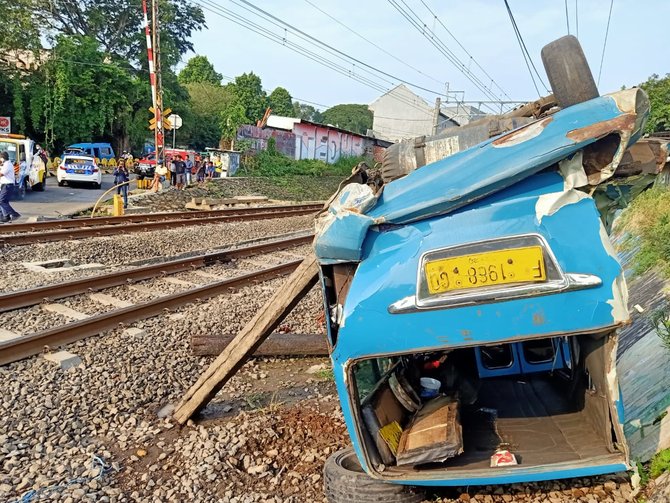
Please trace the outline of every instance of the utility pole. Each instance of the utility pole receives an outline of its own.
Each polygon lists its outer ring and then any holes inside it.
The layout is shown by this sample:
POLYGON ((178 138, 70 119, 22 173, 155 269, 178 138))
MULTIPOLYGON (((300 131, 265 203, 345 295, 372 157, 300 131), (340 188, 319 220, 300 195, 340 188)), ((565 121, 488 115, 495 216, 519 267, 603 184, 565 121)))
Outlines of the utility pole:
POLYGON ((162 85, 160 55, 160 35, 158 5, 158 0, 152 0, 152 18, 154 55, 154 61, 155 73, 152 84, 155 88, 155 101, 154 105, 156 117, 155 140, 155 146, 156 150, 155 154, 156 164, 156 168, 164 165, 164 121, 163 114, 162 85))

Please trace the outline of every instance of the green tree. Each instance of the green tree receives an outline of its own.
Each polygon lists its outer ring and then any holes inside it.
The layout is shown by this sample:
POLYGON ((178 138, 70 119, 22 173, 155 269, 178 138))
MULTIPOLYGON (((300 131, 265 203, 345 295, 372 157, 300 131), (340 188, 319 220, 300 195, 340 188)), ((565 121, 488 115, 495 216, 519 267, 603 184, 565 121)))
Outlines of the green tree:
POLYGON ((313 106, 302 103, 295 101, 293 104, 293 117, 294 117, 319 123, 323 122, 323 117, 322 113, 314 108, 313 106))
MULTIPOLYGON (((12 0, 3 2, 0 11, 2 15, 3 26, 0 32, 0 47, 4 50, 18 49, 23 50, 32 50, 40 47, 39 35, 33 12, 31 8, 31 0, 12 0)), ((6 63, 11 56, 11 54, 0 53, 0 61, 6 63)))
POLYGON ((100 50, 97 42, 90 37, 80 36, 70 37, 62 36, 57 38, 57 43, 52 51, 59 56, 48 60, 31 80, 33 81, 30 91, 31 120, 33 128, 44 131, 44 138, 48 145, 60 147, 71 142, 85 141, 112 136, 117 124, 130 120, 132 109, 132 97, 136 95, 136 80, 124 69, 106 62, 106 54, 100 50), (84 61, 86 65, 72 64, 72 61, 84 61))
POLYGON ((188 120, 184 120, 184 127, 177 132, 181 138, 186 138, 189 145, 199 150, 204 150, 205 147, 217 147, 222 136, 221 116, 236 99, 230 89, 222 86, 208 83, 192 83, 185 86, 188 91, 190 99, 189 103, 191 115, 188 120))
POLYGON ((237 99, 237 103, 243 107, 247 123, 254 124, 263 117, 268 102, 266 94, 262 88, 261 79, 251 71, 236 77, 234 82, 228 85, 235 95, 237 99))
POLYGON ((198 83, 204 83, 216 85, 220 85, 222 79, 222 75, 216 72, 213 65, 211 64, 206 56, 196 55, 188 61, 185 67, 178 73, 179 82, 184 85, 198 83))
POLYGON ((293 107, 291 95, 284 87, 276 87, 268 97, 269 106, 272 110, 272 113, 281 116, 292 116, 293 112, 293 107))
POLYGON ((373 115, 366 105, 352 104, 341 104, 330 108, 323 112, 323 122, 361 134, 366 134, 368 129, 372 129, 373 115))
MULTIPOLYGON (((88 36, 95 39, 104 51, 134 64, 140 63, 143 67, 147 66, 145 35, 142 28, 143 18, 140 0, 20 0, 30 3, 30 9, 49 36, 74 35, 88 36)), ((188 0, 161 0, 159 9, 161 32, 161 53, 164 66, 174 66, 182 55, 194 49, 190 38, 192 33, 206 27, 204 14, 201 8, 188 0)))
POLYGON ((234 149, 234 142, 236 138, 239 127, 249 122, 246 115, 244 105, 236 98, 223 109, 220 115, 220 123, 222 138, 232 141, 232 146, 234 149))
POLYGON ((646 91, 649 96, 651 109, 646 129, 647 134, 648 133, 670 130, 670 74, 666 74, 665 78, 660 78, 658 75, 654 74, 645 82, 639 86, 646 91))

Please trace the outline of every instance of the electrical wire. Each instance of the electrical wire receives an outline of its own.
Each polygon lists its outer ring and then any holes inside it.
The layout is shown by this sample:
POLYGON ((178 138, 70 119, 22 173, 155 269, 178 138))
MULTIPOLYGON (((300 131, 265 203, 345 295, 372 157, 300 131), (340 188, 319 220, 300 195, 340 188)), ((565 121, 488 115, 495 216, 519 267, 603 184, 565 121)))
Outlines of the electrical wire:
MULTIPOLYGON (((364 77, 326 58, 321 55, 309 50, 298 44, 291 41, 284 35, 279 35, 261 26, 234 12, 224 8, 209 0, 191 0, 192 3, 225 19, 229 20, 278 44, 286 47, 321 65, 337 72, 361 83, 381 93, 389 93, 389 90, 380 84, 364 77)), ((424 110, 409 100, 395 94, 389 94, 392 98, 409 106, 419 110, 424 110)))
POLYGON ((568 0, 564 0, 565 8, 565 14, 567 29, 567 34, 570 35, 569 13, 568 10, 568 0))
MULTIPOLYGON (((442 53, 449 62, 453 65, 486 96, 493 100, 498 99, 485 85, 480 79, 467 69, 466 65, 458 59, 455 55, 437 35, 427 27, 416 14, 407 4, 404 0, 400 0, 406 7, 402 7, 396 0, 388 0, 391 5, 441 53, 442 53)), ((486 105, 494 113, 498 112, 492 107, 486 105)))
POLYGON ((505 5, 518 41, 525 61, 530 74, 534 86, 540 98, 542 95, 535 80, 531 66, 535 72, 541 85, 548 91, 547 87, 536 68, 524 41, 509 5, 508 0, 504 0, 505 5))
MULTIPOLYGON (((359 59, 335 48, 319 39, 310 35, 291 24, 277 17, 265 10, 255 5, 247 0, 238 0, 243 4, 260 13, 267 18, 271 19, 281 24, 295 33, 299 34, 311 41, 354 62, 379 74, 389 78, 403 83, 407 85, 433 94, 446 96, 444 93, 424 87, 406 80, 382 70, 359 59)), ((237 0, 230 0, 233 4, 240 5, 237 0)))
POLYGON ((602 52, 599 71, 598 76, 597 84, 599 87, 603 65, 606 47, 610 25, 611 17, 613 6, 614 0, 611 0, 607 23, 605 35, 602 52))
POLYGON ((579 17, 578 12, 579 14, 578 5, 578 0, 575 0, 575 15, 576 33, 576 37, 579 38, 579 17))
POLYGON ((447 27, 443 22, 429 6, 424 0, 420 0, 424 6, 431 14, 434 18, 451 37, 458 45, 469 57, 472 62, 481 70, 502 93, 506 97, 511 100, 511 98, 504 90, 489 74, 476 60, 451 31, 447 27))
POLYGON ((433 81, 439 84, 444 84, 444 82, 429 75, 398 57, 359 33, 330 14, 309 0, 303 0, 308 4, 335 22, 371 45, 405 66, 433 81))

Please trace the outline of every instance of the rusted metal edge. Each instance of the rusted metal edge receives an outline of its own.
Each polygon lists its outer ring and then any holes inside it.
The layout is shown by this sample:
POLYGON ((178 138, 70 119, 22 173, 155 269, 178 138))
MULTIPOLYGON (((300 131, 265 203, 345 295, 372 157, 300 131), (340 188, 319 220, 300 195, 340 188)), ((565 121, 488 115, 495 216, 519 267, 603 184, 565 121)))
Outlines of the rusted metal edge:
POLYGON ((4 365, 41 353, 46 347, 54 348, 114 329, 120 325, 156 316, 166 310, 205 299, 255 283, 265 281, 291 273, 301 264, 303 260, 297 260, 239 276, 187 291, 158 298, 148 302, 115 310, 82 320, 66 324, 62 326, 9 340, 0 344, 0 365, 4 365))
POLYGON ((305 209, 318 210, 322 208, 323 204, 311 204, 285 205, 271 205, 259 207, 241 208, 206 211, 167 212, 143 214, 132 214, 114 217, 79 218, 52 220, 28 223, 19 223, 5 224, 2 228, 2 233, 26 232, 46 230, 101 226, 169 220, 192 219, 231 215, 242 215, 275 211, 296 210, 305 209))
POLYGON ((314 208, 296 210, 267 212, 241 215, 227 215, 215 217, 191 219, 169 220, 151 222, 133 223, 122 225, 76 228, 46 232, 20 233, 0 237, 0 245, 21 245, 47 242, 122 234, 164 229, 170 229, 178 227, 240 221, 248 221, 306 215, 315 213, 314 208))
POLYGON ((174 274, 179 272, 201 268, 219 262, 224 262, 236 258, 242 258, 266 252, 276 251, 293 247, 311 242, 313 235, 308 235, 264 242, 234 249, 197 255, 192 257, 143 266, 133 269, 114 272, 37 288, 8 292, 0 295, 0 312, 5 312, 38 304, 46 300, 50 301, 92 291, 96 291, 147 279, 162 275, 174 274))

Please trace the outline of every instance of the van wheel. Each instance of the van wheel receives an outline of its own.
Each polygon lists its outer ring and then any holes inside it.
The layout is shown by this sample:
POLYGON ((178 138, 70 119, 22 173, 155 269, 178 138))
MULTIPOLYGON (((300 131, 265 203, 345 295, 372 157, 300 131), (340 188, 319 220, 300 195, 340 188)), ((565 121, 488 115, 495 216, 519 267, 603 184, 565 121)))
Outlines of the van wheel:
POLYGON ((571 35, 567 35, 552 42, 543 47, 541 55, 545 70, 547 74, 552 91, 559 106, 563 108, 598 97, 599 93, 582 48, 577 38, 571 35))
POLYGON ((37 192, 41 192, 45 190, 45 187, 46 179, 43 179, 42 182, 36 184, 32 186, 32 190, 37 192))
POLYGON ((57 183, 59 184, 57 185, 61 187, 65 185, 65 181, 58 181, 57 183))
POLYGON ((101 183, 97 183, 97 182, 93 184, 94 188, 97 189, 101 189, 102 186, 101 183))
POLYGON ((386 503, 419 503, 425 499, 425 493, 421 490, 413 487, 379 481, 368 476, 362 469, 352 448, 348 448, 334 453, 327 460, 324 466, 324 491, 329 503, 361 503, 373 501, 380 501, 386 503))

